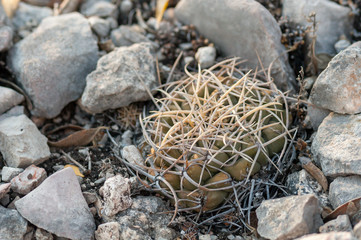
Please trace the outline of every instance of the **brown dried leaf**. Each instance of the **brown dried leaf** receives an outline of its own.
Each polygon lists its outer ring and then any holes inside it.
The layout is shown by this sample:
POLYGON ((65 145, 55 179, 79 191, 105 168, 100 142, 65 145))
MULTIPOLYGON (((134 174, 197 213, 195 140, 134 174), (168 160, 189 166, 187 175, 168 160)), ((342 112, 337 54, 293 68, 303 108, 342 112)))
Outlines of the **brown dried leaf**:
POLYGON ((358 212, 360 211, 360 205, 361 197, 360 197, 353 199, 342 205, 338 207, 332 212, 327 216, 324 218, 324 222, 326 222, 335 219, 340 215, 342 215, 346 214, 351 218, 358 212))
POLYGON ((311 161, 307 163, 302 165, 302 166, 312 177, 316 179, 317 182, 321 185, 325 192, 328 188, 328 182, 325 176, 321 170, 315 165, 314 165, 311 161))
POLYGON ((81 130, 74 133, 56 142, 51 141, 47 141, 49 145, 54 147, 63 148, 81 146, 85 146, 92 142, 101 130, 109 128, 102 126, 101 127, 88 129, 81 130))
POLYGON ((1 0, 1 2, 6 14, 9 18, 12 18, 18 7, 20 0, 1 0))

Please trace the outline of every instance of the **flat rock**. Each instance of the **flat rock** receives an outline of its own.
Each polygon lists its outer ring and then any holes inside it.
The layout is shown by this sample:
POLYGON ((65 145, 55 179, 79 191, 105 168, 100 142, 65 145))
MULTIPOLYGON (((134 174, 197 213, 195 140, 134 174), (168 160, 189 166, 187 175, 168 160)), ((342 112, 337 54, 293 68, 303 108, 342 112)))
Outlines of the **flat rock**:
POLYGON ((106 222, 108 223, 100 224, 98 227, 98 228, 95 233, 95 239, 98 240, 119 240, 120 238, 120 226, 118 222, 106 222))
POLYGON ((133 102, 144 101, 151 99, 146 89, 151 90, 157 86, 155 66, 155 59, 152 53, 152 48, 150 44, 144 43, 139 44, 135 44, 129 47, 122 47, 118 48, 99 59, 96 70, 87 76, 87 81, 85 89, 80 102, 81 106, 87 111, 91 113, 99 113, 108 109, 114 109, 128 105, 133 102))
POLYGON ((347 232, 330 232, 330 233, 312 234, 307 235, 300 238, 295 239, 297 240, 356 240, 358 239, 351 234, 353 233, 347 232))
POLYGON ((339 177, 334 180, 330 185, 329 194, 329 199, 334 209, 343 204, 355 198, 360 197, 361 197, 361 177, 359 176, 350 176, 348 177, 339 177))
POLYGON ((339 215, 337 218, 326 223, 322 226, 319 229, 320 233, 333 232, 351 232, 352 230, 352 226, 348 215, 339 215))
POLYGON ((88 21, 83 16, 78 13, 71 13, 44 19, 36 30, 27 37, 16 44, 9 52, 8 63, 14 72, 20 84, 24 89, 32 100, 34 105, 33 115, 41 117, 52 118, 59 114, 66 104, 79 98, 82 93, 85 86, 85 77, 95 68, 98 57, 98 50, 97 43, 93 37, 88 21))
POLYGON ((341 115, 333 113, 330 113, 323 121, 319 127, 315 137, 312 143, 312 147, 311 148, 315 161, 319 163, 324 174, 329 177, 333 177, 349 175, 359 175, 361 171, 361 115, 341 115))
POLYGON ((125 178, 120 175, 115 176, 110 178, 105 181, 104 185, 100 188, 99 192, 102 197, 103 195, 104 201, 103 212, 106 216, 111 217, 118 213, 118 212, 123 211, 128 208, 132 205, 132 200, 130 196, 130 182, 128 178, 125 178))
POLYGON ((43 136, 32 121, 25 115, 21 115, 19 116, 9 117, 5 119, 0 122, 0 150, 8 166, 13 167, 19 167, 23 168, 31 165, 32 164, 36 165, 42 163, 50 157, 50 152, 49 148, 47 144, 47 138, 43 136))
POLYGON ((13 178, 20 174, 20 173, 25 170, 21 168, 15 168, 4 166, 2 169, 1 174, 1 178, 3 182, 10 182, 12 178, 13 178))
MULTIPOLYGON (((20 94, 14 90, 10 88, 2 87, 0 85, 0 115, 11 108, 19 104, 23 101, 24 101, 24 96, 20 94)), ((0 29, 0 36, 1 34, 1 27, 0 29)), ((0 42, 1 40, 1 35, 0 37, 0 42)))
POLYGON ((317 29, 316 34, 317 36, 315 50, 317 54, 324 53, 333 56, 336 52, 334 45, 342 35, 349 37, 352 30, 353 19, 350 8, 342 6, 334 2, 325 0, 283 0, 283 16, 288 17, 289 20, 294 23, 305 27, 310 26, 310 22, 307 21, 307 18, 312 12, 316 13, 317 29))
POLYGON ((357 77, 361 75, 361 41, 353 44, 349 47, 335 56, 330 62, 326 69, 319 75, 312 89, 309 101, 322 108, 328 109, 334 112, 344 114, 355 114, 361 112, 361 78, 357 77))
POLYGON ((34 225, 58 236, 73 239, 87 240, 93 238, 95 227, 94 219, 82 194, 81 189, 76 176, 72 168, 65 168, 65 169, 57 172, 50 176, 37 188, 16 202, 15 205, 20 214, 34 225))
POLYGON ((0 52, 2 52, 7 50, 12 46, 13 32, 12 28, 8 26, 0 26, 0 52))
POLYGON ((267 9, 257 2, 253 0, 223 0, 213 1, 211 5, 208 0, 182 0, 177 5, 175 9, 176 18, 183 23, 188 24, 193 24, 199 32, 215 44, 224 56, 237 56, 247 60, 247 66, 253 68, 260 67, 259 61, 256 53, 258 53, 263 65, 267 68, 274 60, 272 75, 277 86, 284 91, 294 89, 295 83, 294 75, 288 62, 285 48, 281 43, 281 31, 276 21, 267 9))
POLYGON ((6 183, 2 184, 0 182, 0 199, 1 199, 10 191, 11 185, 10 183, 6 183))
POLYGON ((44 168, 40 168, 35 166, 36 165, 32 165, 28 167, 25 170, 17 176, 11 180, 11 188, 13 191, 23 195, 26 195, 38 186, 44 181, 47 176, 47 174, 44 168))
POLYGON ((18 212, 18 211, 5 208, 1 206, 0 207, 0 236, 1 240, 23 240, 23 238, 27 230, 27 222, 18 212))
POLYGON ((263 201, 260 206, 256 211, 257 217, 259 221, 257 230, 260 235, 265 238, 282 240, 280 239, 293 239, 309 233, 315 233, 322 224, 319 205, 317 198, 312 193, 307 195, 299 196, 292 196, 269 200, 263 201))
POLYGON ((134 26, 127 26, 121 25, 120 27, 116 29, 111 32, 111 37, 112 41, 116 47, 129 46, 130 46, 136 43, 146 42, 150 42, 150 41, 145 35, 138 31, 136 27, 134 26))

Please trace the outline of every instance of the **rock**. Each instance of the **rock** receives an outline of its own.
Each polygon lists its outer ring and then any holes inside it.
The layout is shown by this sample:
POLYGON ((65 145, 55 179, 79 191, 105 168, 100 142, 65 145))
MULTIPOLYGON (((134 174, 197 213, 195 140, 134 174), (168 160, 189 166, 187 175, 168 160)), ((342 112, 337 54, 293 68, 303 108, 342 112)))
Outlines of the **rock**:
POLYGON ((17 168, 9 167, 4 166, 2 169, 1 173, 2 181, 5 182, 10 182, 11 180, 12 179, 18 175, 25 170, 21 168, 17 168))
MULTIPOLYGON (((2 52, 8 50, 12 46, 13 32, 12 28, 8 26, 0 26, 0 52, 2 52)), ((1 93, 0 95, 1 97, 1 93)))
POLYGON ((117 6, 110 1, 96 0, 87 0, 81 5, 80 10, 81 14, 82 14, 87 17, 94 16, 96 16, 104 18, 108 17, 112 17, 116 19, 118 18, 118 13, 117 6))
POLYGON ((99 192, 102 197, 103 195, 104 201, 103 212, 106 216, 111 217, 118 213, 118 212, 123 211, 128 208, 132 205, 132 200, 130 196, 130 183, 128 178, 123 178, 120 174, 110 178, 105 181, 104 185, 100 188, 99 192))
POLYGON ((122 47, 118 48, 104 56, 98 62, 97 69, 87 76, 87 84, 80 102, 84 109, 91 113, 99 113, 108 109, 114 109, 128 105, 133 102, 144 101, 151 99, 146 89, 151 90, 157 86, 155 66, 155 60, 152 54, 150 44, 143 43, 141 44, 135 44, 129 47, 122 47))
POLYGON ((10 183, 3 183, 5 184, 0 184, 0 199, 1 199, 10 191, 11 185, 10 183))
POLYGON ((95 239, 98 240, 119 240, 120 238, 120 226, 118 222, 108 222, 98 226, 98 228, 95 233, 95 239))
POLYGON ((338 41, 337 41, 334 46, 336 50, 337 53, 339 53, 351 45, 350 41, 349 41, 346 39, 342 39, 338 41))
POLYGON ((27 222, 16 210, 12 210, 4 208, 5 207, 0 206, 0 234, 1 240, 22 240, 24 235, 25 235, 27 228, 27 222))
MULTIPOLYGON (((318 0, 285 0, 283 3, 283 16, 288 17, 291 22, 305 27, 311 24, 306 20, 312 11, 316 13, 317 30, 316 33, 317 36, 315 50, 317 54, 327 54, 332 56, 336 53, 334 45, 339 39, 343 35, 350 37, 350 33, 352 32, 352 24, 353 20, 350 8, 342 6, 332 1, 318 0)), ((308 41, 310 41, 310 36, 308 36, 308 41)))
POLYGON ((315 76, 310 76, 312 77, 308 77, 304 79, 304 86, 305 90, 311 90, 315 81, 318 78, 315 76))
POLYGON ((50 17, 53 13, 51 8, 34 6, 23 2, 19 2, 18 8, 15 13, 13 19, 12 17, 12 22, 16 31, 28 30, 30 32, 38 26, 44 18, 50 17))
POLYGON ((47 6, 51 5, 52 0, 23 0, 29 4, 39 6, 47 6))
POLYGON ((322 224, 322 219, 321 219, 319 206, 317 198, 314 195, 310 194, 309 195, 297 196, 292 196, 269 200, 263 201, 260 206, 256 211, 257 217, 259 221, 257 231, 262 237, 272 239, 293 239, 309 233, 315 233, 322 224))
POLYGON ((91 30, 87 20, 78 13, 72 13, 44 19, 36 30, 30 35, 18 43, 9 51, 8 64, 13 70, 19 82, 32 100, 34 105, 33 114, 40 117, 52 118, 59 114, 63 107, 70 102, 79 98, 85 86, 85 77, 95 68, 98 57, 98 49, 96 41, 93 39, 91 30), (45 78, 42 76, 52 76, 45 78))
POLYGON ((337 218, 328 222, 319 228, 320 233, 333 232, 351 232, 352 230, 352 226, 348 215, 339 215, 337 218))
POLYGON ((315 161, 319 163, 325 176, 331 177, 335 177, 349 175, 357 175, 361 173, 361 119, 361 115, 341 115, 333 113, 330 113, 323 121, 319 127, 315 137, 312 143, 312 147, 311 148, 315 161))
POLYGON ((15 203, 16 207, 20 214, 34 225, 58 236, 73 239, 92 239, 95 229, 95 225, 93 217, 83 196, 76 176, 72 168, 65 168, 65 169, 55 173, 47 178, 40 186, 15 203), (40 212, 43 214, 38 214, 40 212))
POLYGON ((122 135, 121 140, 122 138, 121 142, 122 146, 125 146, 123 147, 130 145, 134 144, 133 143, 132 139, 134 135, 134 133, 130 130, 126 130, 122 135))
POLYGON ((9 117, 22 115, 25 114, 25 110, 24 106, 16 106, 12 108, 5 113, 4 112, 1 116, 0 114, 0 121, 4 120, 4 119, 9 117))
POLYGON ((339 177, 334 180, 330 185, 329 194, 329 199, 334 209, 343 204, 353 199, 361 196, 361 177, 359 176, 351 176, 347 177, 339 177))
POLYGON ((110 17, 106 18, 106 20, 107 21, 109 25, 111 30, 112 30, 118 27, 118 24, 117 19, 116 21, 113 17, 110 17))
POLYGON ((349 232, 330 232, 330 233, 312 234, 304 236, 300 238, 295 239, 298 240, 358 240, 349 232))
POLYGON ((358 77, 361 73, 361 41, 355 43, 335 56, 330 62, 326 69, 319 75, 312 89, 309 101, 322 108, 328 109, 334 112, 344 114, 355 114, 361 112, 361 79, 358 77))
POLYGON ((15 204, 20 198, 21 197, 17 196, 8 204, 7 208, 11 209, 15 209, 15 204))
POLYGON ((132 9, 133 8, 133 4, 132 1, 128 0, 123 0, 120 5, 120 11, 123 15, 127 15, 132 9))
POLYGON ((129 163, 133 165, 137 165, 144 166, 145 164, 144 158, 142 156, 137 147, 133 145, 128 145, 130 146, 125 146, 122 150, 122 157, 126 159, 129 163))
POLYGON ((195 55, 195 57, 202 69, 210 67, 215 63, 216 55, 216 49, 212 46, 208 46, 206 47, 200 47, 197 51, 195 55))
POLYGON ((32 165, 28 167, 25 170, 17 176, 11 180, 11 188, 13 191, 23 195, 26 195, 38 186, 44 181, 47 176, 47 174, 44 168, 40 168, 35 166, 36 165, 32 165))
MULTIPOLYGON (((19 104, 23 101, 24 101, 24 96, 22 95, 10 88, 2 87, 0 85, 0 115, 11 108, 19 104)), ((0 36, 1 34, 1 28, 0 30, 0 36)), ((1 40, 1 35, 0 37, 0 42, 1 40)))
POLYGON ((0 195, 0 205, 1 205, 5 207, 10 203, 10 196, 9 194, 5 194, 2 198, 0 195))
POLYGON ((92 29, 97 35, 97 36, 102 37, 106 37, 109 33, 110 29, 110 25, 109 21, 106 20, 98 17, 97 16, 93 16, 89 18, 88 19, 89 23, 92 29))
POLYGON ((96 193, 92 192, 83 192, 83 195, 88 205, 95 203, 97 201, 97 197, 96 193))
POLYGON ((0 150, 3 155, 4 159, 9 167, 19 167, 23 168, 31 165, 32 164, 36 165, 41 163, 48 159, 50 155, 50 151, 47 142, 47 138, 43 136, 32 121, 24 115, 10 117, 5 119, 0 122, 0 150))
POLYGON ((311 103, 309 103, 307 107, 307 114, 304 122, 309 129, 317 130, 320 124, 321 124, 325 117, 327 117, 331 111, 323 108, 318 107, 315 105, 311 103))
POLYGON ((359 222, 354 226, 353 231, 354 235, 359 239, 361 239, 361 221, 359 222))
POLYGON ((113 42, 116 47, 129 46, 130 46, 136 43, 149 42, 151 41, 145 36, 141 33, 137 31, 136 30, 133 26, 129 26, 121 25, 120 27, 116 29, 111 32, 111 38, 113 42))
POLYGON ((36 240, 53 240, 53 238, 52 234, 48 232, 43 229, 39 228, 37 228, 35 232, 35 236, 36 240))
POLYGON ((260 67, 257 52, 263 64, 266 68, 274 61, 272 75, 276 84, 280 89, 284 90, 294 89, 296 84, 293 72, 288 62, 285 48, 281 43, 281 31, 277 23, 268 10, 259 3, 253 0, 240 0, 236 1, 230 0, 223 0, 215 1, 211 4, 206 0, 182 0, 177 5, 175 9, 176 18, 183 23, 188 24, 193 24, 201 34, 213 42, 224 56, 237 56, 247 60, 247 66, 253 68, 260 67))

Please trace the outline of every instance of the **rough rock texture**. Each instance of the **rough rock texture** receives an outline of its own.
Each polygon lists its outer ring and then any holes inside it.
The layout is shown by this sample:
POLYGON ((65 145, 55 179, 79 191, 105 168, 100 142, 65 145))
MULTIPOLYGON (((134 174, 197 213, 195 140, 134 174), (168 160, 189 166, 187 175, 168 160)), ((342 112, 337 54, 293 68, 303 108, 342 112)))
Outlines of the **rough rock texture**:
POLYGON ((175 11, 177 19, 186 24, 193 24, 199 32, 214 43, 216 47, 220 49, 222 54, 226 56, 237 56, 248 60, 247 65, 253 68, 260 65, 257 56, 257 51, 263 64, 266 68, 274 61, 272 75, 276 84, 280 89, 285 90, 293 89, 295 85, 294 76, 288 62, 284 47, 281 43, 281 32, 277 23, 268 10, 259 3, 253 0, 214 0, 211 5, 208 0, 182 0, 177 5, 175 11))
POLYGON ((15 192, 25 195, 27 194, 38 186, 44 181, 47 176, 47 174, 44 168, 40 168, 35 166, 36 165, 32 165, 28 167, 25 170, 17 176, 11 180, 11 189, 15 192))
POLYGON ((66 168, 55 173, 46 179, 41 185, 21 199, 16 202, 15 205, 20 214, 34 225, 54 234, 60 237, 64 237, 74 239, 87 240, 92 238, 95 230, 95 225, 93 217, 83 196, 81 190, 78 180, 72 168, 66 168))
POLYGON ((304 122, 309 129, 317 130, 320 124, 321 124, 325 117, 327 117, 331 111, 326 109, 321 108, 316 106, 311 103, 309 103, 307 107, 307 115, 304 122))
POLYGON ((19 174, 23 171, 25 170, 21 168, 15 168, 4 166, 2 169, 1 173, 1 177, 2 181, 6 182, 10 182, 12 178, 16 177, 19 174))
POLYGON ((8 50, 12 45, 13 31, 11 27, 7 26, 1 26, 1 23, 0 25, 0 52, 2 52, 8 50))
POLYGON ((0 150, 8 166, 13 167, 19 167, 23 168, 28 166, 32 164, 39 164, 48 159, 50 155, 50 151, 47 142, 47 138, 43 136, 32 121, 25 115, 18 116, 10 117, 5 119, 0 122, 0 150))
POLYGON ((0 199, 1 199, 10 191, 11 185, 10 183, 6 183, 2 184, 0 182, 0 199))
POLYGON ((78 13, 72 13, 53 17, 49 17, 43 20, 39 26, 34 32, 24 39, 16 44, 9 52, 8 63, 13 70, 19 82, 32 100, 35 107, 32 112, 34 115, 48 118, 52 118, 59 114, 63 107, 70 102, 79 98, 85 86, 85 77, 95 68, 98 57, 98 51, 97 44, 93 37, 88 21, 84 17, 78 13))
POLYGON ((27 228, 27 221, 17 212, 19 211, 7 209, 1 206, 0 207, 0 239, 3 240, 22 240, 24 235, 25 235, 27 228))
POLYGON ((361 239, 361 221, 359 222, 354 226, 353 231, 355 236, 359 239, 361 239))
POLYGON ((323 172, 326 176, 333 177, 355 174, 359 175, 361 172, 361 115, 342 115, 331 113, 324 120, 319 127, 316 135, 313 141, 311 149, 316 161, 320 163, 323 172))
POLYGON ((361 42, 357 42, 352 45, 337 55, 332 59, 327 67, 318 77, 312 89, 309 100, 314 104, 320 107, 342 114, 353 114, 361 112, 361 78, 359 77, 361 74, 361 42))
POLYGON ((339 177, 334 180, 330 185, 329 194, 329 199, 334 209, 341 205, 353 199, 361 196, 361 177, 359 176, 351 176, 347 177, 339 177))
POLYGON ((210 67, 215 63, 216 55, 216 51, 215 47, 211 46, 206 46, 208 47, 200 47, 197 51, 195 55, 196 61, 197 59, 198 65, 199 63, 202 69, 210 67))
POLYGON ((312 234, 304 236, 300 238, 295 239, 298 240, 358 240, 349 232, 330 232, 330 233, 312 234))
POLYGON ((351 232, 352 230, 352 226, 348 215, 340 215, 335 219, 328 222, 319 228, 319 230, 321 233, 332 232, 340 232, 344 231, 347 232, 351 232))
POLYGON ((136 30, 136 27, 132 26, 125 26, 123 25, 118 28, 112 31, 111 34, 111 38, 115 46, 119 47, 124 46, 131 46, 132 44, 144 42, 150 42, 150 40, 143 34, 136 30))
MULTIPOLYGON (((11 108, 19 104, 24 100, 24 96, 22 95, 10 88, 2 87, 0 85, 0 115, 11 108)), ((1 28, 0 30, 0 42, 1 40, 1 28)))
POLYGON ((103 212, 106 216, 111 217, 119 212, 124 210, 128 208, 132 205, 132 200, 130 196, 130 182, 128 178, 125 178, 120 175, 115 176, 110 178, 105 181, 104 185, 100 188, 99 192, 102 197, 103 195, 104 201, 103 212))
POLYGON ((122 154, 123 158, 124 158, 130 163, 134 165, 139 165, 143 166, 145 162, 144 158, 142 156, 137 147, 133 145, 128 145, 130 146, 125 146, 122 150, 122 154))
POLYGON ((35 232, 35 236, 36 240, 53 240, 53 238, 52 234, 48 232, 43 229, 39 228, 37 228, 35 232))
POLYGON ((334 45, 339 39, 342 34, 349 37, 352 30, 352 24, 353 20, 350 8, 342 6, 332 1, 318 0, 283 0, 283 15, 289 18, 293 22, 302 26, 309 26, 310 24, 307 20, 307 18, 311 12, 315 12, 317 24, 316 54, 322 53, 326 53, 332 56, 336 53, 334 45))
POLYGON ((108 222, 98 226, 98 228, 95 233, 95 239, 98 240, 119 240, 120 238, 120 226, 118 222, 108 222))
POLYGON ((259 221, 257 230, 260 235, 265 238, 282 240, 283 239, 293 239, 309 233, 315 233, 322 224, 319 206, 317 198, 312 194, 299 196, 292 196, 276 199, 263 201, 259 208, 255 210, 259 221))
POLYGON ((121 47, 111 52, 99 59, 96 70, 87 76, 87 84, 81 99, 81 104, 84 109, 91 113, 99 113, 108 109, 114 109, 128 105, 133 102, 142 101, 150 99, 147 89, 151 90, 157 86, 155 67, 155 60, 151 51, 152 45, 145 43, 135 44, 129 47, 121 47))

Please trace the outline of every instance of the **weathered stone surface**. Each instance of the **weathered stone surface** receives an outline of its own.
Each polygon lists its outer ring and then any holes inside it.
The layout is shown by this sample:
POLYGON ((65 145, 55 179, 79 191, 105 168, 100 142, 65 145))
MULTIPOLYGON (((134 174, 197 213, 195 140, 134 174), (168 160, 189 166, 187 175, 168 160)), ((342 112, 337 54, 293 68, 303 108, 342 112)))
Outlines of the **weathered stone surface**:
POLYGON ((122 154, 123 158, 124 158, 130 163, 134 165, 138 165, 143 166, 145 161, 144 160, 144 159, 136 146, 132 145, 128 145, 130 146, 125 146, 122 150, 122 154))
POLYGON ((328 222, 319 228, 320 233, 333 232, 351 232, 352 230, 352 226, 348 215, 340 215, 335 219, 328 222))
POLYGON ((10 191, 11 185, 10 183, 6 183, 2 184, 0 182, 0 199, 1 199, 10 191))
POLYGON ((106 20, 96 16, 93 16, 88 19, 90 25, 93 31, 100 37, 106 37, 108 34, 110 30, 110 25, 109 21, 106 20))
POLYGON ((57 172, 50 176, 37 188, 15 203, 17 209, 23 217, 36 226, 54 234, 60 237, 64 237, 72 239, 81 239, 87 240, 93 237, 95 229, 95 225, 93 217, 82 194, 81 189, 76 176, 72 168, 65 168, 65 169, 57 172))
MULTIPOLYGON (((12 89, 0 86, 0 115, 11 108, 19 104, 23 101, 24 101, 24 96, 20 94, 12 89)), ((0 33, 1 35, 1 30, 0 29, 0 33)), ((0 42, 1 40, 1 36, 0 37, 0 42)))
POLYGON ((39 228, 37 228, 35 232, 35 236, 36 240, 53 240, 53 238, 52 234, 48 232, 43 229, 39 228))
POLYGON ((98 240, 120 240, 120 226, 118 222, 108 222, 98 226, 98 228, 95 233, 95 239, 98 240))
POLYGON ((2 169, 1 174, 2 181, 6 182, 10 182, 12 178, 16 177, 19 174, 23 171, 25 170, 21 168, 16 168, 8 167, 4 166, 2 169))
POLYGON ((361 221, 359 222, 354 226, 353 231, 354 235, 359 239, 361 239, 361 221))
POLYGON ((341 51, 345 49, 351 45, 350 41, 349 41, 345 39, 340 39, 342 40, 337 41, 334 46, 336 50, 336 53, 340 53, 341 51))
POLYGON ((87 83, 80 103, 84 109, 91 113, 99 113, 108 109, 114 109, 128 105, 133 102, 144 101, 150 99, 147 89, 151 90, 157 86, 155 67, 155 60, 151 50, 152 48, 150 44, 142 43, 140 44, 135 44, 129 47, 121 47, 111 52, 99 59, 96 70, 87 76, 87 83))
POLYGON ((289 65, 284 47, 281 43, 281 31, 276 21, 267 9, 257 2, 253 0, 220 0, 212 1, 211 5, 208 0, 182 0, 177 5, 175 11, 177 19, 186 24, 193 24, 202 35, 211 40, 224 56, 237 56, 248 60, 246 64, 252 68, 259 66, 258 53, 263 65, 267 68, 274 60, 272 75, 277 86, 283 90, 293 89, 295 85, 294 75, 289 65))
POLYGON ((358 176, 361 172, 361 115, 341 115, 333 113, 330 113, 323 121, 319 127, 316 135, 313 141, 311 149, 316 161, 320 163, 323 172, 326 176, 333 177, 356 174, 358 176))
POLYGON ((0 52, 2 52, 8 50, 12 45, 13 31, 11 27, 7 26, 1 26, 0 24, 0 52))
POLYGON ((117 6, 110 1, 104 0, 85 0, 87 1, 83 1, 83 3, 81 6, 80 11, 84 16, 88 17, 92 16, 96 16, 104 18, 112 16, 117 20, 118 14, 117 6))
POLYGON ((24 106, 20 105, 19 105, 17 106, 16 106, 12 108, 6 112, 1 115, 0 116, 0 121, 4 120, 4 119, 9 117, 22 115, 25 114, 25 110, 24 106))
POLYGON ((334 209, 341 205, 355 198, 360 197, 361 197, 361 177, 359 176, 350 176, 348 177, 339 177, 334 180, 330 185, 329 194, 329 199, 334 209))
POLYGON ((263 201, 260 207, 256 211, 257 217, 259 221, 257 231, 263 237, 271 239, 293 239, 309 233, 315 233, 322 224, 319 206, 317 198, 312 194, 299 196, 292 196, 276 199, 263 201))
POLYGON ((19 82, 32 100, 34 105, 33 114, 37 116, 52 118, 59 114, 63 107, 70 102, 79 98, 85 86, 85 77, 95 68, 98 57, 98 51, 97 44, 93 37, 88 21, 84 17, 78 13, 72 13, 44 19, 36 30, 26 38, 19 42, 9 51, 8 64, 13 70, 19 82))
POLYGON ((23 236, 25 235, 27 228, 27 221, 17 212, 19 211, 7 209, 1 206, 0 207, 0 239, 3 240, 23 240, 23 236))
POLYGON ((19 167, 23 168, 28 166, 32 164, 39 164, 48 159, 50 155, 50 151, 47 142, 47 138, 43 136, 32 121, 25 115, 18 116, 10 117, 5 119, 0 122, 0 150, 8 166, 13 167, 19 167))
POLYGON ((11 180, 11 189, 15 192, 25 195, 29 193, 43 182, 47 176, 47 174, 44 168, 40 168, 35 166, 36 165, 32 165, 28 167, 25 170, 17 176, 11 180))
POLYGON ((319 75, 312 89, 309 100, 314 104, 320 107, 331 110, 331 111, 343 114, 355 114, 361 112, 361 78, 358 77, 361 75, 361 41, 355 43, 335 56, 330 62, 326 69, 319 75))
POLYGON ((310 25, 306 18, 313 12, 316 12, 317 29, 316 33, 317 37, 316 42, 316 54, 325 53, 332 56, 336 53, 334 45, 339 39, 342 34, 349 37, 352 30, 352 24, 353 20, 350 8, 342 6, 332 1, 318 0, 285 0, 283 3, 283 15, 289 18, 292 22, 305 27, 310 25))
POLYGON ((206 46, 208 47, 200 47, 197 51, 195 55, 195 57, 198 62, 199 65, 200 63, 201 68, 206 68, 210 67, 215 63, 216 55, 216 51, 215 47, 211 46, 206 46))
POLYGON ((151 41, 147 38, 143 34, 136 30, 136 27, 132 26, 127 26, 121 25, 120 27, 116 29, 111 32, 111 38, 115 46, 119 47, 126 46, 130 46, 136 43, 146 42, 150 42, 151 41))
POLYGON ((321 124, 325 117, 327 117, 331 111, 323 108, 318 107, 311 103, 309 103, 307 107, 307 115, 304 122, 308 128, 315 130, 317 130, 320 124, 321 124))
POLYGON ((330 233, 312 234, 304 236, 300 238, 295 239, 298 240, 358 240, 349 232, 330 232, 330 233))
POLYGON ((105 181, 104 185, 100 188, 99 192, 102 197, 103 195, 104 201, 103 212, 106 216, 111 217, 118 213, 118 212, 123 211, 128 208, 132 205, 132 200, 130 196, 130 183, 128 178, 125 178, 120 175, 115 176, 110 178, 105 181))

